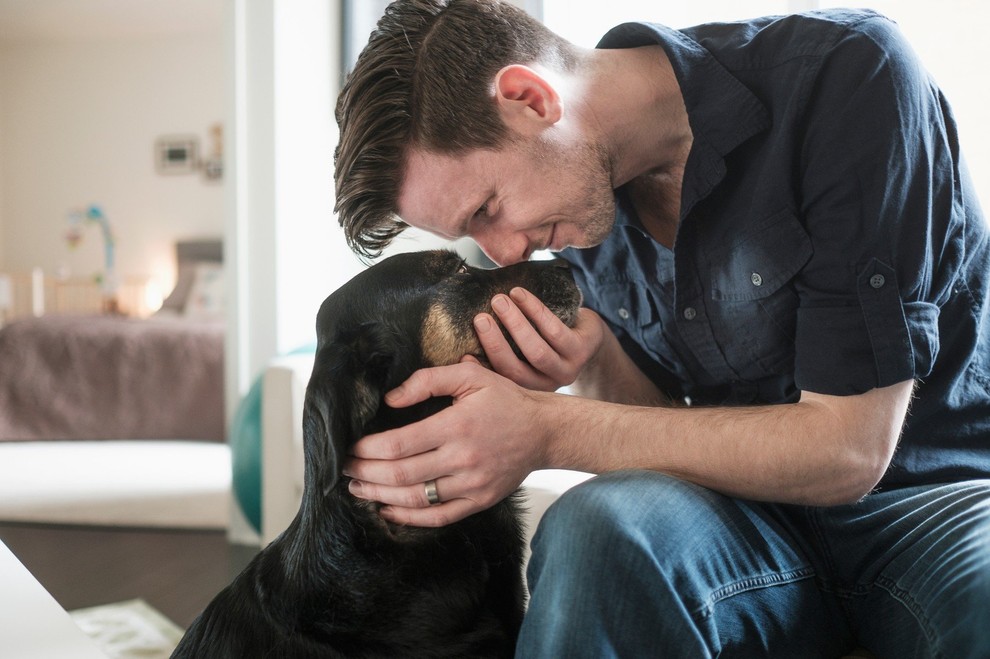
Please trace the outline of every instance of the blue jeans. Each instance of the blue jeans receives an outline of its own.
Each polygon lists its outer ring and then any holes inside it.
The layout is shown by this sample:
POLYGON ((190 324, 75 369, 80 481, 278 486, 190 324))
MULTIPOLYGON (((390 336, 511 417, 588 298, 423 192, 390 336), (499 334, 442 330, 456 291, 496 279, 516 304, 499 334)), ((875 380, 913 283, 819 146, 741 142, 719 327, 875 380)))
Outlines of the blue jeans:
POLYGON ((914 657, 990 658, 990 480, 878 492, 853 505, 822 508, 757 503, 734 499, 658 473, 627 470, 598 477, 567 492, 548 510, 535 536, 528 572, 531 599, 517 648, 517 657, 569 658, 710 657, 834 658, 859 645, 880 658, 907 659, 914 657))

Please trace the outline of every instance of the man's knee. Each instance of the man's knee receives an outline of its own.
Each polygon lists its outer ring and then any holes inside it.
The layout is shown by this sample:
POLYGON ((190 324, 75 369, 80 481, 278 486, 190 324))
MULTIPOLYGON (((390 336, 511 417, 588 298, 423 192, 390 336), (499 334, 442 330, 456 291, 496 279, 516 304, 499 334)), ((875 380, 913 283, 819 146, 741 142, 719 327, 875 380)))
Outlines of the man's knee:
POLYGON ((950 613, 939 612, 945 628, 939 633, 941 649, 947 656, 962 657, 990 657, 990 629, 987 624, 987 613, 990 609, 990 499, 985 499, 974 513, 970 527, 963 533, 949 566, 940 586, 945 592, 956 588, 955 597, 946 597, 944 607, 950 613))
POLYGON ((902 541, 908 548, 891 563, 877 581, 876 596, 867 599, 862 608, 864 641, 878 648, 878 654, 898 656, 990 657, 990 635, 986 612, 990 610, 990 482, 977 481, 944 486, 934 486, 926 495, 929 506, 916 506, 903 520, 916 526, 902 541))
POLYGON ((560 557, 578 558, 581 553, 598 560, 608 560, 621 548, 639 544, 653 556, 669 557, 674 562, 677 555, 703 543, 707 528, 722 534, 725 528, 721 523, 712 523, 723 516, 719 508, 732 505, 730 499, 699 486, 654 472, 635 470, 609 473, 585 482, 564 493, 548 510, 540 524, 533 542, 534 555, 549 551, 560 557))
POLYGON ((534 648, 545 648, 539 656, 587 656, 588 650, 606 638, 616 656, 652 656, 642 650, 643 639, 630 630, 653 629, 648 643, 661 644, 661 637, 673 639, 668 646, 681 648, 692 656, 703 656, 701 635, 688 609, 697 611, 699 598, 689 580, 677 576, 682 570, 691 573, 691 561, 705 561, 706 551, 686 549, 694 536, 689 519, 713 492, 653 472, 627 471, 611 473, 582 483, 563 494, 545 514, 534 537, 528 576, 532 597, 520 644, 528 652, 534 648))

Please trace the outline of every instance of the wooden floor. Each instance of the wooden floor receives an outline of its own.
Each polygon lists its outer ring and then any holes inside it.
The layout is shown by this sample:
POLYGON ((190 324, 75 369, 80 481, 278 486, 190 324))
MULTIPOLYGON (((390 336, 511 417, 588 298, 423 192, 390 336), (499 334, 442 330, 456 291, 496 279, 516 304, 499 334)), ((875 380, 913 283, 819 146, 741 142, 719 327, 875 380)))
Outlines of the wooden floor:
POLYGON ((257 549, 228 544, 225 533, 218 531, 182 531, 102 528, 0 523, 0 539, 65 609, 69 610, 138 598, 142 599, 184 629, 206 605, 252 558, 257 549))

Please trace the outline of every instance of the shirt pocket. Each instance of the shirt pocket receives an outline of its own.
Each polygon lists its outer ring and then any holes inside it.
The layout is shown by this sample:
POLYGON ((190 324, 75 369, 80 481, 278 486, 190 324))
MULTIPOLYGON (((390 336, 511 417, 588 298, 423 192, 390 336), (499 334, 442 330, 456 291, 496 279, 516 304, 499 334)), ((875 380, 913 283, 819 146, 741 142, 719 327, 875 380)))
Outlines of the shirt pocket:
POLYGON ((736 233, 710 256, 710 313, 713 336, 730 368, 743 380, 754 381, 768 376, 793 375, 794 349, 798 296, 791 283, 811 257, 813 250, 809 236, 791 210, 787 209, 774 214, 744 230, 736 233))
POLYGON ((612 324, 628 333, 632 334, 638 329, 656 321, 656 312, 644 289, 644 284, 625 277, 620 282, 616 282, 613 277, 612 282, 599 284, 597 293, 598 301, 598 313, 604 317, 612 324))

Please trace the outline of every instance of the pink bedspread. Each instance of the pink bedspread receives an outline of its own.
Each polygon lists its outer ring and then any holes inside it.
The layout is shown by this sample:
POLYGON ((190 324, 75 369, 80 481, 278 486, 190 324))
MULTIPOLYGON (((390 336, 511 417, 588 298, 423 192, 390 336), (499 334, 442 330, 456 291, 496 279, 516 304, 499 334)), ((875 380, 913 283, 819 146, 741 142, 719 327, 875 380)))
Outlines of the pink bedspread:
POLYGON ((16 321, 0 329, 0 440, 89 439, 191 439, 224 441, 223 344, 223 324, 173 319, 131 319, 118 317, 54 315, 16 321))

